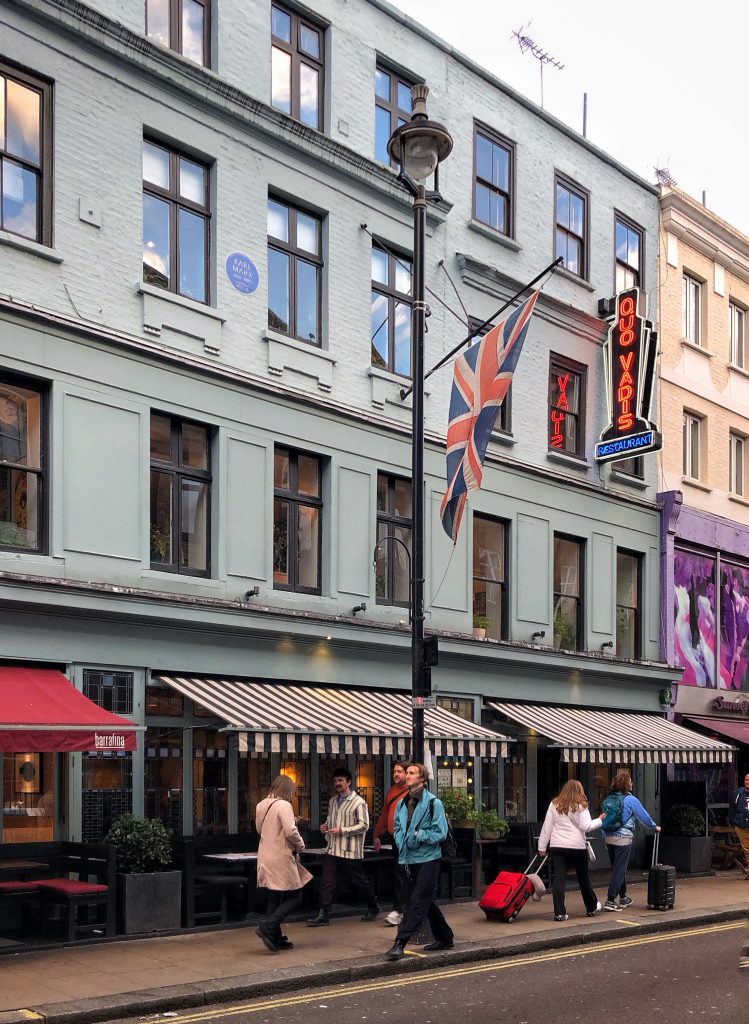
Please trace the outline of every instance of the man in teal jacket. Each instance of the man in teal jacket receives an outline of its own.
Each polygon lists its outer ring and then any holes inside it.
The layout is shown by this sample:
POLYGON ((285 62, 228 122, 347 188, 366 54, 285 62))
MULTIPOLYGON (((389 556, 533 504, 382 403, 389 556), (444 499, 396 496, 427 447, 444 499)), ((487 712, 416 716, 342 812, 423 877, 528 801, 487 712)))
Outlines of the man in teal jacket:
POLYGON ((429 952, 453 948, 454 935, 436 901, 442 852, 440 843, 447 837, 447 821, 442 803, 426 789, 429 776, 424 764, 410 763, 406 771, 406 780, 409 790, 398 804, 395 815, 394 836, 399 853, 399 864, 411 880, 411 892, 394 944, 386 955, 387 960, 396 961, 404 956, 406 945, 427 917, 435 940, 423 948, 429 952))

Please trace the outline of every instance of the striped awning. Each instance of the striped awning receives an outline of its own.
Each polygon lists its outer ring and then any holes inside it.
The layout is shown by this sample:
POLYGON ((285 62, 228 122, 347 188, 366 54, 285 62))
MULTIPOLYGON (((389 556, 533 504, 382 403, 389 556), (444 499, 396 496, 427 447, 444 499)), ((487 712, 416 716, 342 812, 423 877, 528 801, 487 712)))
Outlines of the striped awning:
MULTIPOLYGON (((226 722, 229 729, 239 733, 240 750, 256 752, 358 754, 407 754, 413 725, 410 695, 397 692, 251 682, 236 680, 162 675, 154 678, 154 682, 167 684, 226 722)), ((489 729, 468 721, 442 708, 425 709, 425 742, 435 756, 483 756, 495 758, 507 756, 507 738, 489 729)))
POLYGON ((489 702, 487 707, 502 714, 512 721, 533 730, 552 741, 552 747, 562 749, 564 761, 571 762, 618 763, 726 763, 732 760, 734 748, 728 744, 702 736, 656 715, 621 711, 603 711, 559 706, 489 702))

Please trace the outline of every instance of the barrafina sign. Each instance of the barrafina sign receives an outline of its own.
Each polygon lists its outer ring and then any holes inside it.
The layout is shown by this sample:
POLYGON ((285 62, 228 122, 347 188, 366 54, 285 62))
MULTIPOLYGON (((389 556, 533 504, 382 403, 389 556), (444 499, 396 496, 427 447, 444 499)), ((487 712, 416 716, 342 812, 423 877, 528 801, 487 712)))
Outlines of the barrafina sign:
POLYGON ((595 461, 609 462, 631 458, 662 447, 662 437, 649 417, 653 391, 657 338, 650 321, 644 318, 641 307, 641 293, 637 287, 617 294, 615 302, 615 319, 604 345, 604 362, 609 420, 595 447, 595 461))

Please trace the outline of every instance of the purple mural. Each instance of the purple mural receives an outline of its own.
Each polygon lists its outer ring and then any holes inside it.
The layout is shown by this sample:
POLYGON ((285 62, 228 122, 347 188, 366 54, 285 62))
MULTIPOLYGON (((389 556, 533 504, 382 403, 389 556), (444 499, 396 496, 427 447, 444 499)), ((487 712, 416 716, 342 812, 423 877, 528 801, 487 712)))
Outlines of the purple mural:
POLYGON ((749 671, 749 652, 746 647, 749 636, 749 569, 734 565, 722 563, 721 568, 720 686, 727 689, 741 690, 749 671))
POLYGON ((674 605, 675 609, 674 648, 676 663, 684 669, 682 681, 683 684, 716 688, 715 667, 716 631, 715 559, 690 552, 676 549, 674 555, 674 605))

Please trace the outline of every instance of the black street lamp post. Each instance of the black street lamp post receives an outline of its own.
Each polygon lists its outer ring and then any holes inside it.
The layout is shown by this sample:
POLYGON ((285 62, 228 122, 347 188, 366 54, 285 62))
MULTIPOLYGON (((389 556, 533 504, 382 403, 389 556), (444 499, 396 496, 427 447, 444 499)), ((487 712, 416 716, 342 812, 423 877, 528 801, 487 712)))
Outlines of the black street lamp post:
POLYGON ((424 648, 424 340, 426 306, 425 301, 424 256, 426 225, 427 193, 424 183, 451 152, 453 145, 452 137, 442 125, 428 120, 426 112, 427 85, 417 85, 412 88, 412 120, 394 131, 388 143, 388 153, 401 169, 400 178, 413 197, 414 224, 412 334, 411 344, 413 393, 412 404, 412 530, 411 597, 412 725, 413 734, 411 757, 418 762, 424 762, 424 710, 417 700, 431 694, 430 669, 425 665, 424 648))

